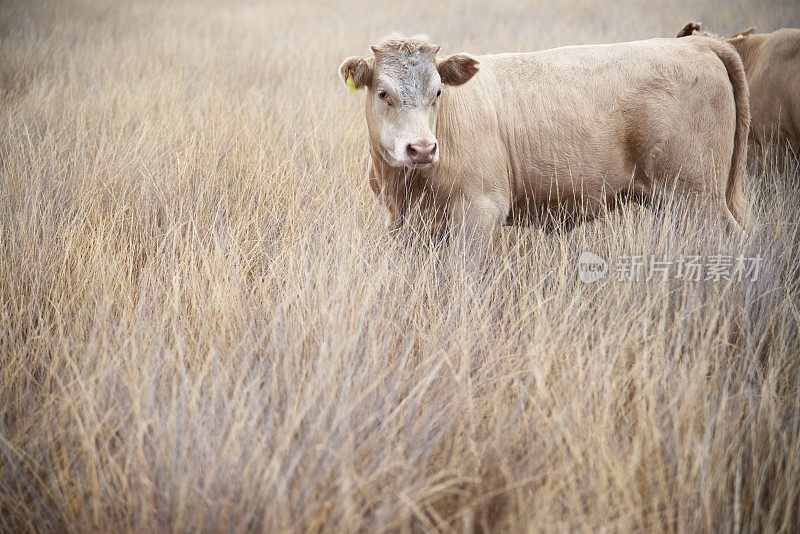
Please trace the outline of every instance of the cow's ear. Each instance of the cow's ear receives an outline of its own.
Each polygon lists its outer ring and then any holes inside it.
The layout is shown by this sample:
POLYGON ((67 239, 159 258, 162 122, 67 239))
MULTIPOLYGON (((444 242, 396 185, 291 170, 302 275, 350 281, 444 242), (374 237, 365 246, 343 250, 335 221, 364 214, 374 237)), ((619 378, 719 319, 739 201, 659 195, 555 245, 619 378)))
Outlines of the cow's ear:
POLYGON ((470 80, 479 70, 479 61, 473 57, 466 54, 456 54, 447 57, 437 62, 437 67, 442 83, 455 86, 460 85, 470 80))
POLYGON ((746 37, 754 33, 756 29, 755 27, 751 27, 743 31, 730 36, 729 39, 734 39, 746 37))
POLYGON ((372 81, 373 71, 370 61, 358 56, 354 56, 346 59, 341 65, 339 69, 339 74, 342 80, 349 89, 354 90, 370 85, 372 81))
POLYGON ((678 33, 676 37, 680 38, 693 35, 695 33, 700 33, 702 30, 702 23, 692 21, 686 24, 678 33))

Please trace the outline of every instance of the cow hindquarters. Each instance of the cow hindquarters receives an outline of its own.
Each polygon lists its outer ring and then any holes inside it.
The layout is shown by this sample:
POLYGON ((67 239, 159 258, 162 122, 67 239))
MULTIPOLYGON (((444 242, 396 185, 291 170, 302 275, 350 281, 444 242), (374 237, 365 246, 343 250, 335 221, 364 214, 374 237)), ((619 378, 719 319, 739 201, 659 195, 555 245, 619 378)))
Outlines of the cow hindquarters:
POLYGON ((663 204, 665 194, 688 199, 691 206, 690 215, 708 225, 720 225, 736 234, 741 234, 740 223, 744 209, 742 200, 741 182, 747 127, 747 111, 740 103, 741 91, 736 91, 732 84, 726 65, 713 50, 702 52, 690 69, 702 69, 692 84, 673 80, 671 84, 664 81, 639 108, 641 113, 634 116, 628 138, 636 168, 635 186, 657 205, 663 204))

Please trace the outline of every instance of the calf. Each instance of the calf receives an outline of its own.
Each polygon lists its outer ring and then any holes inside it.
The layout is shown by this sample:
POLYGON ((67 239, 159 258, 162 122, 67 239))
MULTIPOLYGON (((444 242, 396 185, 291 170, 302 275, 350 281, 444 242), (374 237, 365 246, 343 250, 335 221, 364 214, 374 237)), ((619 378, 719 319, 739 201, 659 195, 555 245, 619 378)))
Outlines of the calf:
POLYGON ((438 58, 439 48, 421 36, 411 38, 391 37, 374 46, 370 57, 350 57, 343 62, 338 73, 350 89, 366 88, 365 109, 370 155, 368 174, 372 188, 385 210, 389 227, 398 228, 413 205, 458 233, 486 239, 504 221, 521 222, 558 213, 586 220, 599 212, 604 204, 628 197, 657 201, 666 190, 695 200, 700 215, 737 226, 743 208, 740 188, 749 122, 748 91, 740 58, 730 45, 713 38, 661 39, 596 46, 574 46, 538 52, 472 56, 464 53, 438 58))

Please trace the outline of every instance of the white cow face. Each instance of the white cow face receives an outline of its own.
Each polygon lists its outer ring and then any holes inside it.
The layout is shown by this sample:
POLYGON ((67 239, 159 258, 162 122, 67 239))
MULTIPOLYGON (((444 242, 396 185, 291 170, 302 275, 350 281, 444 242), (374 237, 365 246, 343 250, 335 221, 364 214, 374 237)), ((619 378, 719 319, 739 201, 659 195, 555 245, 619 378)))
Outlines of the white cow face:
POLYGON ((347 86, 352 89, 367 87, 366 112, 367 124, 372 144, 390 166, 399 167, 425 168, 437 164, 441 151, 435 134, 438 106, 445 85, 461 85, 473 77, 478 69, 478 61, 461 53, 438 61, 436 55, 440 47, 431 44, 422 37, 389 39, 371 48, 374 55, 368 59, 357 57, 348 58, 340 67, 340 75, 347 86))

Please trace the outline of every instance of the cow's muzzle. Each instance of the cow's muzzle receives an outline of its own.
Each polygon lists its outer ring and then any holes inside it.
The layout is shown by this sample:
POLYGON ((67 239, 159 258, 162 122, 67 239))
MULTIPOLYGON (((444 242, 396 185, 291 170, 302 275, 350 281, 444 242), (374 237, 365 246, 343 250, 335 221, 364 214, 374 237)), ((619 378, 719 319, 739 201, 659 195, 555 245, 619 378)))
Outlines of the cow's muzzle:
POLYGON ((412 164, 429 164, 433 162, 437 152, 437 141, 423 138, 410 142, 406 147, 405 154, 412 164))

